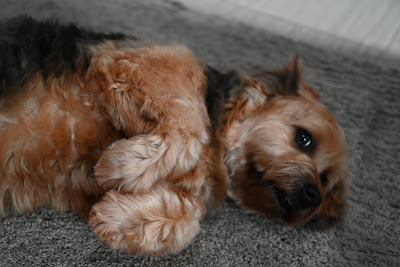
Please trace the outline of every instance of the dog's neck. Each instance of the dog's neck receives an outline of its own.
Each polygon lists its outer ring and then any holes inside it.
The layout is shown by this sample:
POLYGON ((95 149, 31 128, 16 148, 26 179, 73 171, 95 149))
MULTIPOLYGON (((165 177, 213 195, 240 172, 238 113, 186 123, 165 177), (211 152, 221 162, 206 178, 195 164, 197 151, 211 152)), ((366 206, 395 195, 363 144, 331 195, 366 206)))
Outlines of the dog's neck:
POLYGON ((224 166, 227 175, 226 180, 231 174, 232 170, 226 165, 225 159, 225 153, 227 150, 226 136, 227 132, 226 133, 227 114, 231 108, 229 104, 234 96, 239 94, 243 89, 242 79, 239 73, 235 72, 222 73, 208 66, 207 79, 207 86, 208 85, 205 97, 206 105, 211 125, 211 146, 217 156, 219 164, 223 164, 220 167, 224 166))
POLYGON ((220 127, 224 120, 226 110, 225 109, 225 105, 230 97, 238 90, 241 90, 241 80, 239 74, 235 72, 222 73, 218 71, 211 67, 207 66, 207 87, 205 99, 207 108, 208 114, 210 118, 211 126, 212 133, 215 134, 218 128, 220 127))
POLYGON ((238 91, 242 91, 243 89, 242 82, 239 74, 234 72, 222 73, 210 67, 206 68, 207 83, 207 87, 205 95, 205 102, 210 121, 210 142, 207 148, 211 160, 208 165, 210 173, 209 174, 212 178, 213 192, 212 196, 207 202, 207 213, 209 214, 213 211, 215 207, 219 207, 221 203, 226 197, 230 183, 229 172, 228 168, 225 163, 224 156, 226 149, 226 125, 227 115, 229 111, 229 103, 233 95, 236 95, 238 91))

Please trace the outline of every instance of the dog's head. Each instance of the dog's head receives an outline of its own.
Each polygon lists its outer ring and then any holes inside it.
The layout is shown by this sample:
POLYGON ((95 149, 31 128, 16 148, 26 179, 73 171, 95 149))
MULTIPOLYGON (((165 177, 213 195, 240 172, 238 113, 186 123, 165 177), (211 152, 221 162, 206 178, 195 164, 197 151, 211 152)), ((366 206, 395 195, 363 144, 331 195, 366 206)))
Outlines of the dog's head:
POLYGON ((345 207, 346 180, 345 143, 343 131, 329 111, 318 101, 319 96, 305 81, 299 59, 295 58, 287 64, 283 70, 264 73, 255 79, 242 77, 242 83, 244 90, 231 96, 227 104, 226 143, 225 161, 229 171, 231 180, 229 194, 233 198, 239 201, 242 206, 250 210, 262 212, 269 216, 283 219, 286 223, 293 225, 306 222, 312 218, 320 219, 330 222, 340 219, 345 207))

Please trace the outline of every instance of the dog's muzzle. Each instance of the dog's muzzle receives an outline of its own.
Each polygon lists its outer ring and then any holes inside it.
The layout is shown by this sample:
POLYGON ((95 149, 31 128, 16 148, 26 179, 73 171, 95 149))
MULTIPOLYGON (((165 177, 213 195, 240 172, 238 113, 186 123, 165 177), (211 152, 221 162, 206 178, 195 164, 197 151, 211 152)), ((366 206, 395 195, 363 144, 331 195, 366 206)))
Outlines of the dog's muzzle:
POLYGON ((292 210, 300 210, 317 207, 321 204, 322 197, 316 185, 310 183, 306 183, 301 188, 294 191, 288 192, 275 188, 276 199, 281 207, 287 211, 292 210))

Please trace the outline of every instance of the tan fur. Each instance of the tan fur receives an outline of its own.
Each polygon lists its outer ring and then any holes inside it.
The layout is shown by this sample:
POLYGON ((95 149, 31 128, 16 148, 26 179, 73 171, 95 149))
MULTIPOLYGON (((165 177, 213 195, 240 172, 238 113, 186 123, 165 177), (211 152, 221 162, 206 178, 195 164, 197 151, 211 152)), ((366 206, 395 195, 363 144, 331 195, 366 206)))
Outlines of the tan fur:
POLYGON ((150 191, 135 194, 131 193, 118 192, 114 190, 108 191, 103 200, 95 204, 91 211, 89 223, 93 228, 95 232, 102 240, 113 248, 141 254, 152 254, 171 253, 178 252, 188 245, 197 233, 200 227, 199 222, 202 218, 205 212, 203 202, 199 199, 186 193, 178 188, 165 184, 161 184, 153 187, 150 191))
POLYGON ((113 188, 117 185, 109 179, 117 179, 119 190, 134 191, 148 190, 159 179, 166 176, 172 171, 177 175, 182 175, 196 165, 200 156, 202 147, 208 140, 207 126, 210 122, 205 107, 197 103, 202 103, 206 82, 202 65, 191 54, 186 48, 161 46, 159 47, 118 50, 111 49, 100 53, 95 52, 93 58, 89 72, 90 76, 95 78, 96 84, 88 89, 97 92, 101 104, 113 121, 114 126, 125 133, 129 139, 123 140, 113 144, 102 156, 96 167, 97 181, 107 189, 113 188))
MULTIPOLYGON (((267 82, 242 76, 243 91, 224 103, 226 112, 220 120, 224 123, 212 134, 205 102, 207 85, 206 68, 187 48, 180 46, 158 46, 142 47, 119 43, 107 42, 91 48, 89 70, 44 80, 39 74, 29 82, 23 93, 14 95, 0 106, 0 212, 10 207, 17 212, 30 211, 36 207, 46 206, 61 210, 71 209, 90 219, 89 223, 98 237, 113 248, 136 253, 153 254, 176 253, 186 247, 199 231, 199 221, 221 203, 228 193, 246 208, 281 218, 289 224, 303 223, 313 217, 334 218, 339 216, 345 204, 346 181, 345 156, 343 133, 330 113, 317 100, 319 95, 307 85, 303 76, 299 76, 297 94, 284 93, 267 82), (283 190, 291 190, 307 182, 315 184, 324 197, 321 206, 298 212, 296 216, 284 214, 265 186, 254 179, 249 179, 249 164, 253 164, 263 175, 260 181, 272 181, 283 190), (293 145, 294 127, 303 127, 310 130, 318 141, 318 149, 312 157, 300 152, 293 145), (322 186, 318 178, 321 172, 329 172, 329 182, 322 186)), ((302 71, 296 60, 286 66, 291 71, 302 71)))
POLYGON ((3 193, 0 201, 2 210, 9 205, 18 212, 30 211, 35 207, 44 206, 51 206, 57 209, 66 210, 71 208, 86 215, 94 203, 104 192, 93 179, 87 179, 91 174, 91 168, 97 161, 102 151, 110 144, 120 136, 112 130, 110 125, 98 114, 93 113, 90 108, 84 105, 72 89, 79 88, 79 82, 72 78, 66 83, 60 84, 59 80, 53 79, 49 80, 45 89, 42 79, 38 77, 31 82, 24 95, 17 95, 13 101, 8 101, 14 105, 2 107, 1 128, 2 141, 0 142, 1 160, 1 186, 3 193), (92 131, 97 128, 102 128, 102 131, 92 131))

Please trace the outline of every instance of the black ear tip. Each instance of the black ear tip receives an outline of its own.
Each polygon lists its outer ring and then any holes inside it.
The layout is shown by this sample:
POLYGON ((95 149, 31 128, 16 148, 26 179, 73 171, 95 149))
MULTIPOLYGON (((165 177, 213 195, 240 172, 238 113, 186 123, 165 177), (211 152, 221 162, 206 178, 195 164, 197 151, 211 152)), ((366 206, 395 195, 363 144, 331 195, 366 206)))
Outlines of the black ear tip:
POLYGON ((254 77, 262 82, 268 87, 279 94, 286 95, 294 95, 299 94, 299 91, 304 89, 305 86, 307 86, 306 80, 304 76, 302 60, 299 55, 296 55, 288 61, 284 67, 274 71, 266 71, 258 74, 254 77))
POLYGON ((302 85, 304 81, 302 64, 301 59, 298 55, 296 55, 290 60, 289 60, 284 69, 284 70, 286 74, 285 81, 286 84, 285 89, 286 87, 286 92, 290 94, 296 94, 302 85))
POLYGON ((302 72, 303 64, 302 58, 298 55, 296 55, 290 59, 286 65, 286 68, 290 71, 295 72, 299 74, 303 73, 302 72))

